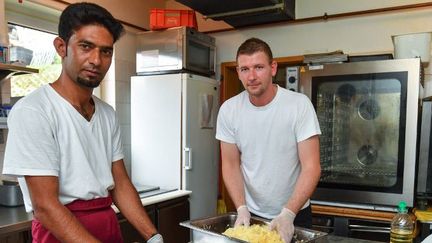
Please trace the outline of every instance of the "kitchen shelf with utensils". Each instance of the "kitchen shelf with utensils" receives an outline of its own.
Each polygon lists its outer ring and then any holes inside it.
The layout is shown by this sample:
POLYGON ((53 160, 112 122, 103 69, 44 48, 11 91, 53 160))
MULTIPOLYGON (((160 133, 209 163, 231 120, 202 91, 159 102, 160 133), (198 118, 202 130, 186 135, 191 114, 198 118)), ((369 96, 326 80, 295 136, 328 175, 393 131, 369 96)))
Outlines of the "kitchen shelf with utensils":
MULTIPOLYGON (((13 76, 26 74, 37 73, 40 71, 37 69, 20 66, 17 65, 0 63, 0 82, 4 80, 13 76)), ((10 109, 10 107, 6 108, 1 107, 0 110, 0 129, 6 129, 7 127, 7 116, 8 112, 10 109)))

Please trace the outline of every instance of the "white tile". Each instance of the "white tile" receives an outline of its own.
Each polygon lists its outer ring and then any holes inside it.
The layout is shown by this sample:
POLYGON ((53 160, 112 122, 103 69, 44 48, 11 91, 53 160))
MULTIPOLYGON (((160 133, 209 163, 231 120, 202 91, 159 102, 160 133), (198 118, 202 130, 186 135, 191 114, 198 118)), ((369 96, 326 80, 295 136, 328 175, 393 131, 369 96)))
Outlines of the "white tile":
POLYGON ((124 160, 125 166, 127 171, 130 176, 131 174, 131 158, 130 160, 131 156, 131 146, 129 145, 124 145, 124 156, 125 154, 124 160))
POLYGON ((117 103, 131 104, 130 103, 131 94, 130 87, 130 81, 125 81, 127 82, 121 81, 116 83, 116 99, 117 103))
POLYGON ((128 65, 130 75, 133 76, 137 75, 136 74, 136 60, 134 57, 134 59, 130 61, 130 65, 128 65))
POLYGON ((136 34, 127 32, 127 33, 120 38, 115 44, 115 58, 118 59, 127 60, 131 60, 135 59, 136 53, 136 34))
POLYGON ((122 141, 124 145, 130 145, 131 143, 131 126, 129 125, 120 125, 120 127, 122 134, 122 141))
POLYGON ((130 104, 117 103, 116 106, 116 111, 119 118, 120 125, 130 125, 131 116, 130 109, 130 104))
POLYGON ((131 65, 131 62, 120 59, 116 59, 115 64, 115 78, 118 82, 120 80, 124 81, 129 80, 131 75, 129 65, 131 65))

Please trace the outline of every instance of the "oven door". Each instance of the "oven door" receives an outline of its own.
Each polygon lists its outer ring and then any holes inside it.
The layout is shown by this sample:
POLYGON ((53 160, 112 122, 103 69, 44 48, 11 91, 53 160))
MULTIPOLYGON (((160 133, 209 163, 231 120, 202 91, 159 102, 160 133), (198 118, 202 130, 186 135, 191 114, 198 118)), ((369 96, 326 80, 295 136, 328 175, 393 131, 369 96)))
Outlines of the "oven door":
POLYGON ((215 72, 215 47, 214 38, 202 34, 198 35, 190 29, 188 29, 189 33, 187 35, 185 47, 186 50, 184 58, 184 68, 191 71, 210 77, 214 76, 215 72))
POLYGON ((393 206, 400 200, 406 201, 409 206, 413 206, 416 149, 417 119, 419 92, 419 78, 420 62, 416 59, 406 59, 404 60, 393 60, 326 65, 319 67, 313 67, 303 74, 301 85, 311 99, 315 107, 322 132, 320 139, 320 151, 322 172, 318 188, 313 196, 313 200, 359 204, 373 204, 393 206))

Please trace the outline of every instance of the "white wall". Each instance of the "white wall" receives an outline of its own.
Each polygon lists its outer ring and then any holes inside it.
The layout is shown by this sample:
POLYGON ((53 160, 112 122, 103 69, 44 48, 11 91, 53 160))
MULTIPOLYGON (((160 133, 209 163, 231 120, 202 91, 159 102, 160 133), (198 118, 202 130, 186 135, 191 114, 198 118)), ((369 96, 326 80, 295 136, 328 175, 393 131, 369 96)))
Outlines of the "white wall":
POLYGON ((407 5, 423 3, 427 3, 431 1, 423 0, 361 0, 362 1, 356 0, 296 0, 296 19, 309 18, 309 17, 322 16, 326 13, 329 15, 343 13, 376 9, 407 5))
MULTIPOLYGON (((392 35, 420 32, 432 32, 432 8, 420 8, 414 10, 393 12, 324 21, 274 25, 265 27, 259 27, 215 33, 210 34, 216 38, 217 50, 217 62, 220 66, 220 62, 234 61, 236 52, 239 45, 248 38, 253 37, 257 37, 266 41, 271 47, 275 57, 281 57, 333 51, 337 50, 341 50, 345 53, 353 55, 379 53, 393 53, 392 35)), ((431 72, 428 68, 426 71, 426 80, 431 81, 431 72)))

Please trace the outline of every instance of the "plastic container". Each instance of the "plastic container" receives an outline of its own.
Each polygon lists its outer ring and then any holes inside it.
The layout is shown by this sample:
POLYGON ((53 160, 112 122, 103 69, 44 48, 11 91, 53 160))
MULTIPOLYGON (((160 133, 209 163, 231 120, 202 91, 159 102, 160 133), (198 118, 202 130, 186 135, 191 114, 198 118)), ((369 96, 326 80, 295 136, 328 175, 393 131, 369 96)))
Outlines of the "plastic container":
POLYGON ((33 57, 33 51, 29 49, 19 46, 11 46, 9 49, 9 56, 10 62, 14 63, 15 64, 30 65, 31 62, 33 57))
POLYGON ((153 30, 165 29, 168 28, 181 26, 185 26, 197 29, 197 24, 194 10, 181 10, 159 9, 151 9, 150 16, 150 29, 153 30))
POLYGON ((17 182, 6 181, 2 181, 2 184, 0 184, 0 205, 3 206, 7 206, 11 207, 20 206, 24 204, 23 197, 20 187, 17 182))
POLYGON ((409 215, 406 207, 406 203, 404 202, 400 202, 398 206, 398 212, 394 217, 392 220, 391 224, 390 243, 412 243, 413 241, 413 234, 414 226, 413 221, 409 215))
POLYGON ((419 33, 405 34, 392 36, 394 47, 394 54, 396 59, 413 58, 419 57, 422 63, 429 63, 430 58, 431 54, 431 32, 422 32, 424 33, 419 33))

